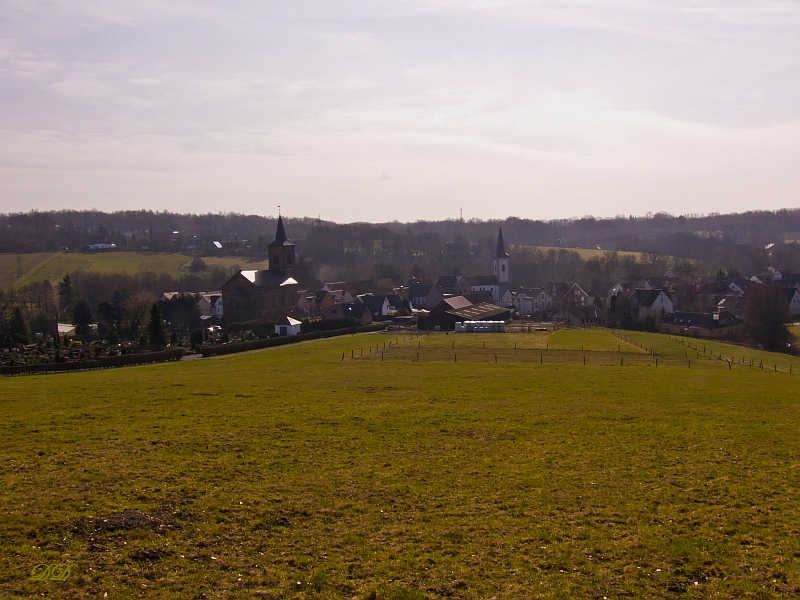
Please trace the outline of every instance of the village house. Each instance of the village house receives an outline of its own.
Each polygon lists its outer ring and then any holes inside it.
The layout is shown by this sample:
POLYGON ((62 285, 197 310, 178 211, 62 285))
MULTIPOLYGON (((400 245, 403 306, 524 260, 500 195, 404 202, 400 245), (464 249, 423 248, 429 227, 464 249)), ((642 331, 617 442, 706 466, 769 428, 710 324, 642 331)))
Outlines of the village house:
POLYGON ((554 285, 554 295, 557 299, 557 303, 560 308, 586 307, 592 304, 593 300, 586 291, 583 290, 577 283, 571 282, 561 282, 554 285))
POLYGON ((339 303, 331 305, 322 317, 326 320, 354 319, 356 325, 361 326, 369 325, 373 322, 371 313, 366 305, 362 303, 339 303))
POLYGON ((228 280, 222 287, 222 298, 225 309, 224 318, 226 323, 240 322, 259 319, 276 320, 297 310, 298 282, 293 278, 295 266, 295 245, 288 241, 282 219, 279 215, 275 239, 269 246, 269 269, 241 271, 228 280))
POLYGON ((275 333, 280 336, 291 336, 298 335, 301 331, 302 322, 287 316, 284 316, 275 323, 275 333))
POLYGON ((413 309, 422 310, 430 310, 437 305, 444 299, 444 295, 434 284, 421 282, 412 278, 408 280, 409 301, 413 309))
POLYGON ((333 304, 337 301, 341 301, 341 292, 338 298, 334 292, 325 290, 310 292, 301 292, 299 296, 298 305, 299 312, 308 318, 312 318, 320 316, 333 304))
POLYGON ((463 295, 463 294, 471 291, 471 287, 466 278, 460 275, 453 275, 449 276, 440 276, 435 285, 443 295, 463 295))
POLYGON ((785 293, 786 293, 789 304, 790 311, 793 316, 800 315, 800 290, 795 287, 783 287, 785 293))
POLYGON ((587 306, 575 306, 563 308, 552 315, 552 320, 556 323, 565 323, 573 325, 604 325, 605 321, 602 310, 598 307, 592 304, 587 306))
POLYGON ((373 321, 379 321, 389 315, 390 305, 388 298, 384 295, 375 295, 371 293, 357 295, 355 302, 366 305, 371 314, 373 321))
POLYGON ((350 297, 354 298, 358 295, 371 292, 375 286, 371 280, 360 280, 362 281, 346 282, 342 281, 336 282, 328 282, 323 285, 322 289, 326 291, 341 290, 342 293, 349 293, 350 297))
POLYGON ((500 298, 500 286, 496 276, 492 275, 490 276, 480 275, 470 279, 471 292, 486 292, 492 295, 493 303, 499 304, 500 298))
POLYGON ((521 316, 530 316, 534 314, 541 314, 553 308, 553 297, 543 288, 522 288, 514 295, 513 306, 521 316))
POLYGON ((754 282, 748 278, 738 278, 729 283, 729 288, 733 293, 738 295, 743 296, 749 288, 754 282))
POLYGON ((661 321, 664 315, 674 312, 673 302, 666 289, 635 289, 633 296, 638 308, 638 320, 642 321, 651 316, 657 323, 661 321))
POLYGON ((201 316, 217 318, 218 319, 222 319, 223 315, 223 306, 222 291, 216 292, 200 293, 197 305, 201 316))
POLYGON ((709 338, 715 338, 730 337, 740 335, 744 329, 744 322, 728 311, 706 313, 678 312, 667 315, 659 326, 659 332, 667 334, 709 338))

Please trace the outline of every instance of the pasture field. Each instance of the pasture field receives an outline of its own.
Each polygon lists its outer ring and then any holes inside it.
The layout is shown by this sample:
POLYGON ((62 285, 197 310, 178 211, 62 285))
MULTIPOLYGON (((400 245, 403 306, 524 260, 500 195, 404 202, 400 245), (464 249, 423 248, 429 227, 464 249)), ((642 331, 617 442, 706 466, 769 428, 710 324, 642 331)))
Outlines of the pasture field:
MULTIPOLYGON (((550 249, 558 252, 562 250, 566 250, 569 252, 575 252, 579 254, 582 260, 586 261, 595 258, 602 258, 607 250, 592 248, 578 248, 556 247, 538 246, 516 245, 515 243, 514 247, 522 248, 537 249, 546 254, 550 249)), ((638 260, 641 256, 641 252, 620 251, 616 251, 620 259, 626 256, 630 256, 638 260)))
MULTIPOLYGON (((684 366, 686 346, 657 334, 634 334, 624 341, 603 330, 560 330, 550 334, 434 334, 412 339, 386 333, 335 338, 212 359, 114 370, 0 379, 0 597, 5 598, 315 598, 404 599, 443 598, 788 598, 800 595, 800 406, 798 374, 750 367, 706 356, 684 366), (29 575, 36 564, 71 564, 69 576, 62 581, 33 581, 29 575)), ((742 349, 718 343, 719 352, 741 353, 742 349)))
POLYGON ((0 253, 0 290, 4 289, 21 281, 18 277, 18 274, 21 269, 23 277, 28 273, 39 265, 55 255, 55 253, 47 253, 23 254, 19 256, 19 263, 17 254, 0 253))
MULTIPOLYGON (((18 278, 17 254, 0 254, 0 290, 10 286, 21 287, 34 282, 48 280, 54 285, 63 279, 66 274, 79 270, 109 274, 117 273, 134 274, 143 271, 154 271, 158 273, 165 273, 177 278, 190 272, 189 267, 193 257, 182 254, 114 251, 90 253, 70 252, 27 254, 21 255, 23 278, 18 278)), ((268 260, 253 260, 246 257, 227 256, 223 257, 202 257, 208 268, 217 265, 232 267, 237 265, 245 269, 261 269, 268 268, 268 260)))

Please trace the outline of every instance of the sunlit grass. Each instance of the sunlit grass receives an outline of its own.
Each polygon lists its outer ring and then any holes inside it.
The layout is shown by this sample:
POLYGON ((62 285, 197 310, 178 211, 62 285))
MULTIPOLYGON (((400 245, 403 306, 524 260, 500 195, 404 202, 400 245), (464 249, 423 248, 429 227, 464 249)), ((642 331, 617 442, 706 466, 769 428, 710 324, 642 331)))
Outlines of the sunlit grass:
POLYGON ((540 334, 431 335, 393 345, 397 335, 358 335, 196 362, 1 380, 0 491, 0 597, 74 597, 255 598, 382 598, 793 597, 800 592, 798 516, 798 375, 727 366, 710 359, 706 368, 679 368, 681 346, 661 336, 636 334, 677 366, 656 369, 647 354, 603 332, 572 330, 546 337, 540 334), (412 353, 461 351, 484 357, 483 341, 505 353, 505 362, 412 360, 412 353), (75 563, 71 577, 63 582, 34 582, 26 577, 35 563, 75 563), (516 353, 586 353, 590 364, 534 364, 514 359, 516 353), (387 358, 349 359, 349 350, 384 346, 387 358), (593 358, 624 353, 625 366, 593 365, 593 358))

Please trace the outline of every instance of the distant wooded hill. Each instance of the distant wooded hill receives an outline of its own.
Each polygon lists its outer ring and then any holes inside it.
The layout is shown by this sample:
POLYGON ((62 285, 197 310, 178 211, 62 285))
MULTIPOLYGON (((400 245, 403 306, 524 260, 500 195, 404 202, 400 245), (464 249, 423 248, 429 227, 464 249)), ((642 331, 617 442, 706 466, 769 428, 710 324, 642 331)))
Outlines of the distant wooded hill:
MULTIPOLYGON (((502 225, 507 246, 520 248, 518 260, 526 260, 525 246, 649 253, 699 261, 709 271, 736 269, 743 274, 761 271, 769 265, 791 270, 800 268, 800 246, 785 242, 800 239, 800 209, 735 214, 674 217, 666 214, 608 219, 589 218, 549 221, 509 218, 502 221, 455 220, 373 224, 339 224, 308 218, 285 218, 288 237, 297 244, 299 255, 311 266, 317 280, 373 278, 400 282, 413 270, 431 276, 459 271, 468 275, 488 270, 498 229, 502 225)), ((264 256, 275 231, 275 218, 252 215, 228 214, 187 215, 146 211, 101 212, 97 211, 59 211, 0 215, 0 252, 26 254, 81 249, 93 243, 113 243, 121 250, 246 257, 264 256)))

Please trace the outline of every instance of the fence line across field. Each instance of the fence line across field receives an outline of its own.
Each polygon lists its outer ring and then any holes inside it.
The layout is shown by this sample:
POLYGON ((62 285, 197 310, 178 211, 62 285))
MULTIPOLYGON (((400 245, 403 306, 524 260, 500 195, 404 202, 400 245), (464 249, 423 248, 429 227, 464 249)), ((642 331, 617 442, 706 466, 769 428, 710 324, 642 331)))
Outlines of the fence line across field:
MULTIPOLYGON (((726 368, 732 371, 734 366, 759 369, 767 371, 793 373, 793 366, 780 367, 776 364, 766 365, 762 361, 748 360, 744 355, 738 359, 726 356, 699 342, 692 346, 693 340, 684 340, 675 336, 668 336, 668 340, 687 346, 684 356, 656 352, 655 347, 615 330, 606 330, 631 349, 623 351, 622 344, 618 344, 617 349, 593 349, 583 344, 575 348, 550 348, 550 342, 545 340, 542 347, 521 347, 518 341, 492 342, 497 339, 490 334, 450 334, 423 332, 382 342, 369 347, 366 352, 360 347, 358 353, 351 350, 351 359, 358 360, 425 362, 484 363, 507 364, 518 363, 546 365, 563 365, 674 368, 726 368), (688 350, 692 347, 696 356, 690 356, 688 350)), ((346 353, 342 353, 340 360, 345 360, 346 353)))

